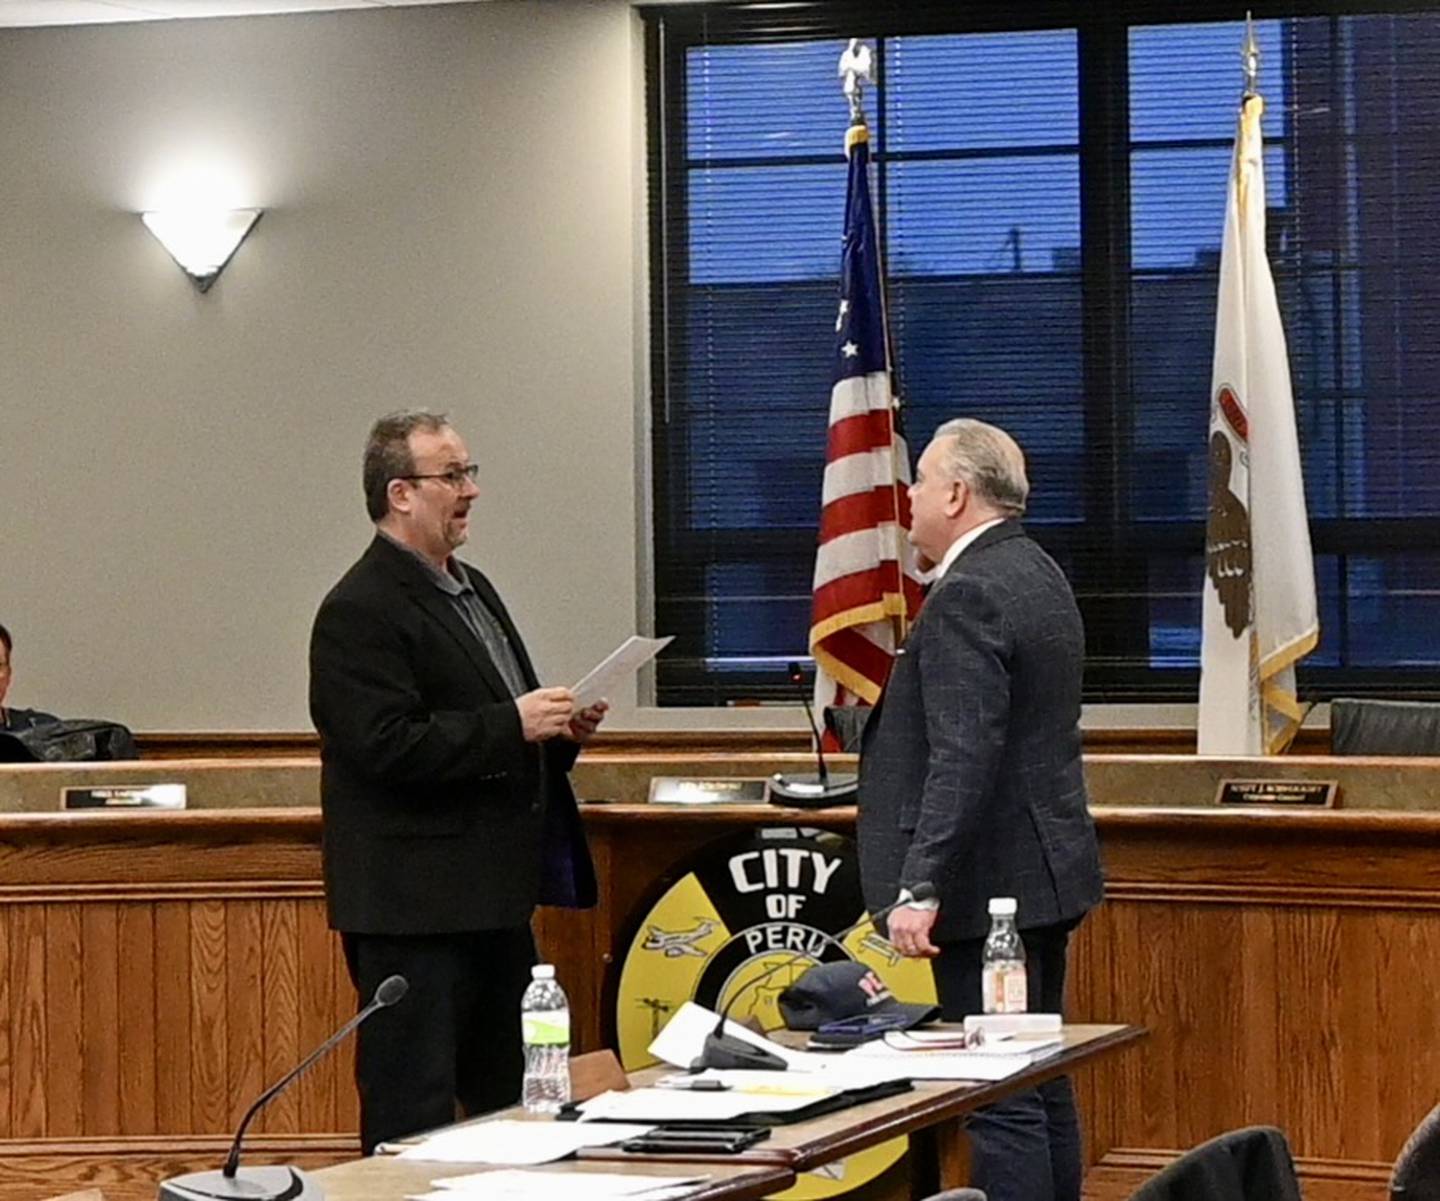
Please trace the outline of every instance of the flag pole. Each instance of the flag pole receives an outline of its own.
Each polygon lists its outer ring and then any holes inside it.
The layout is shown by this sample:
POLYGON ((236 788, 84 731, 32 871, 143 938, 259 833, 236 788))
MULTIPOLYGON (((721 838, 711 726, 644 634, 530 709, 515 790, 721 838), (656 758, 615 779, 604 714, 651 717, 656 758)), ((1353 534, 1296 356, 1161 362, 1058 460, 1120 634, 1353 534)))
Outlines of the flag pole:
POLYGON ((1247 9, 1244 39, 1241 50, 1244 80, 1244 89, 1242 95, 1242 102, 1258 94, 1258 81, 1261 53, 1255 34, 1252 15, 1247 9))
MULTIPOLYGON (((908 608, 905 597, 907 540, 901 526, 900 472, 896 463, 895 410, 899 402, 895 386, 892 347, 888 322, 888 303, 883 248, 876 228, 875 251, 878 264, 883 336, 886 350, 886 374, 890 403, 888 412, 892 500, 895 542, 895 594, 899 601, 898 611, 894 616, 899 639, 903 642, 909 631, 908 608)), ((851 127, 868 128, 863 103, 864 83, 873 83, 871 48, 857 38, 851 38, 839 61, 838 72, 842 82, 842 91, 848 101, 851 127)), ((846 146, 847 157, 851 148, 847 133, 846 146)))

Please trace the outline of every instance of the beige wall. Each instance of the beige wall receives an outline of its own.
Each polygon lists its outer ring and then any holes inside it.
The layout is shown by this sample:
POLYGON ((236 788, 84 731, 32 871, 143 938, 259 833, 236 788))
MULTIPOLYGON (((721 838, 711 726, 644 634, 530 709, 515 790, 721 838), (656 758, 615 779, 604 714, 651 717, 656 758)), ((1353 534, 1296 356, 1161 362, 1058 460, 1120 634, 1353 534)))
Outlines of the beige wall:
MULTIPOLYGON (((368 422, 387 408, 421 403, 450 410, 485 472, 469 558, 488 569, 506 594, 547 680, 570 682, 633 628, 647 607, 645 173, 641 31, 628 0, 498 0, 492 3, 250 18, 0 31, 0 618, 20 638, 13 703, 123 719, 139 730, 306 730, 304 649, 315 604, 370 536, 358 488, 358 456, 368 422), (193 163, 217 165, 236 205, 266 207, 267 214, 209 296, 196 293, 134 214, 164 202, 168 184, 193 163)), ((623 726, 801 726, 799 710, 643 710, 629 695, 614 723, 623 726)), ((1116 706, 1087 710, 1086 725, 1193 725, 1193 706, 1116 706)))
POLYGON ((637 19, 623 0, 504 0, 490 4, 0 32, 0 618, 20 638, 12 702, 119 718, 145 730, 305 729, 305 648, 315 604, 368 540, 357 474, 367 424, 384 409, 421 403, 450 410, 483 468, 481 505, 468 557, 491 572, 519 618, 544 675, 570 681, 634 627, 637 609, 637 289, 643 282, 643 156, 637 19), (222 163, 240 203, 268 211, 210 295, 198 295, 133 213, 163 203, 166 181, 190 161, 222 163))

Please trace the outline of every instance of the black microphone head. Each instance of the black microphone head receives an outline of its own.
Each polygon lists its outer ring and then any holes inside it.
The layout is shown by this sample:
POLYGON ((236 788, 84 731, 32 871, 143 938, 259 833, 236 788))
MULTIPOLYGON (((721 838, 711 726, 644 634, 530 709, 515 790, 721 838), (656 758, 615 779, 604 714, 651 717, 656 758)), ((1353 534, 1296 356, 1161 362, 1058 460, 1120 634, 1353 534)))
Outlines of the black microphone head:
POLYGON ((789 676, 791 682, 798 685, 804 683, 804 674, 801 664, 797 661, 791 661, 788 665, 789 676))
POLYGON ((396 974, 387 978, 380 983, 374 995, 374 999, 381 1007, 387 1007, 395 1004, 402 1000, 408 991, 408 982, 404 976, 396 974))
POLYGON ((911 900, 916 901, 926 901, 936 898, 938 894, 935 885, 930 882, 921 882, 910 888, 911 900))

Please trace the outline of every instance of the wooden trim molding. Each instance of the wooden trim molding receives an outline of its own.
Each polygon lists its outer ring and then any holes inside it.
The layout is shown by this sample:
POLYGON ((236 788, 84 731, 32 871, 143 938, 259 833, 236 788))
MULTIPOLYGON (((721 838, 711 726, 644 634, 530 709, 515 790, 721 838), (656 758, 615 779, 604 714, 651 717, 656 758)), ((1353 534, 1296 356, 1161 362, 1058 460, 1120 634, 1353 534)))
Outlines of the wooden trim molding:
MULTIPOLYGON (((1387 1195, 1392 1165, 1385 1163, 1296 1156, 1295 1165, 1306 1201, 1356 1201, 1357 1197, 1382 1198, 1387 1195)), ((1127 1201, 1139 1186, 1179 1157, 1181 1150, 1113 1148, 1086 1171, 1085 1188, 1086 1201, 1127 1201)))
MULTIPOLYGON (((809 754, 811 737, 802 730, 778 729, 753 730, 711 729, 705 730, 605 730, 585 752, 586 757, 597 760, 638 755, 734 757, 737 753, 774 754, 809 754)), ((176 732, 154 731, 135 734, 140 757, 155 760, 213 758, 280 758, 313 757, 319 754, 318 735, 308 731, 206 732, 176 732)), ((1187 728, 1106 727, 1083 729, 1083 746, 1086 753, 1110 755, 1140 754, 1193 755, 1196 751, 1195 731, 1187 728)), ((1330 730, 1322 727, 1304 727, 1298 734, 1292 749, 1295 754, 1327 755, 1331 747, 1330 730)))

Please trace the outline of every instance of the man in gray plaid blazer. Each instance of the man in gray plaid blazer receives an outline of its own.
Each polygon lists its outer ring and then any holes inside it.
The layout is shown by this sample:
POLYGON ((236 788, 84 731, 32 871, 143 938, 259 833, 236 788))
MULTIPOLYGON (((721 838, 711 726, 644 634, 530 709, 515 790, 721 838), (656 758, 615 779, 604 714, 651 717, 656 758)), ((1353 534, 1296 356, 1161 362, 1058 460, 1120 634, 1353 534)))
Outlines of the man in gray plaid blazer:
MULTIPOLYGON (((921 882, 935 885, 938 900, 900 907, 889 919, 889 936, 902 955, 931 956, 945 1018, 981 1012, 980 966, 990 896, 1015 896, 1026 954, 1030 1010, 1062 1011, 1068 935, 1103 893, 1098 847, 1087 805, 1079 726, 1085 636, 1072 591, 1059 568, 1019 525, 1029 491, 1021 448, 1003 431, 978 421, 957 419, 941 426, 919 461, 913 487, 911 542, 937 568, 934 583, 864 731, 861 747, 859 845, 866 902, 873 911, 921 882)), ((1078 1121, 1069 1080, 1062 1079, 977 1113, 972 1119, 973 1181, 993 1201, 1080 1201, 1082 1169, 1078 1121)))

